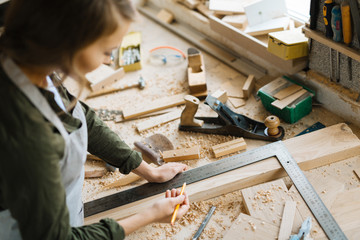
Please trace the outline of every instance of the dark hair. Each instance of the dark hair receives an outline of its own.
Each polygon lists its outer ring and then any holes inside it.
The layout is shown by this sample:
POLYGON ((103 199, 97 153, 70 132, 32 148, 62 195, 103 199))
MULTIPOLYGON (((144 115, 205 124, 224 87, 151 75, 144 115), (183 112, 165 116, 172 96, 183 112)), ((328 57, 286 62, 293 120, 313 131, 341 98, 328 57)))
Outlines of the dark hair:
POLYGON ((4 32, 0 37, 0 50, 9 56, 17 62, 26 65, 50 66, 62 71, 67 74, 73 70, 72 63, 73 58, 76 52, 86 47, 98 39, 102 36, 109 35, 115 31, 119 24, 119 14, 123 19, 131 21, 135 19, 135 10, 129 0, 30 0, 11 0, 5 16, 4 32))

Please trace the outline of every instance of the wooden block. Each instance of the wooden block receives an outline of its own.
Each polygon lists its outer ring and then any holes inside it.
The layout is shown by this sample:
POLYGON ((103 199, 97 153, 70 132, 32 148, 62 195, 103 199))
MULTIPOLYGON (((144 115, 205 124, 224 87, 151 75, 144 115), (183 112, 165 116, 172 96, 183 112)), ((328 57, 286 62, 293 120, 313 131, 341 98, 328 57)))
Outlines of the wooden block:
POLYGON ((215 97, 217 99, 224 104, 225 104, 228 98, 227 95, 226 91, 220 89, 211 94, 211 96, 215 97))
POLYGON ((203 56, 198 50, 193 48, 189 48, 188 51, 188 69, 187 71, 190 93, 196 93, 203 92, 207 90, 206 81, 206 76, 204 62, 203 56))
POLYGON ((171 96, 167 97, 164 97, 151 102, 138 103, 138 105, 136 106, 130 106, 127 108, 123 110, 123 116, 125 120, 130 119, 138 117, 149 113, 158 111, 183 104, 185 104, 185 102, 184 98, 185 94, 180 94, 171 96))
POLYGON ((356 169, 354 170, 353 170, 355 174, 356 174, 359 179, 360 179, 360 169, 356 169))
POLYGON ((198 0, 180 0, 182 1, 178 1, 183 4, 190 9, 195 9, 200 3, 200 1, 198 0))
POLYGON ((232 240, 236 239, 241 240, 276 240, 279 232, 279 227, 269 223, 263 221, 257 218, 241 213, 238 217, 233 223, 228 231, 224 236, 223 240, 232 240))
POLYGON ((223 15, 230 14, 235 14, 244 13, 243 1, 233 0, 210 0, 209 5, 209 9, 213 11, 217 14, 225 14, 223 15))
POLYGON ((216 158, 229 154, 242 150, 246 149, 247 147, 246 143, 243 138, 240 138, 224 143, 213 146, 211 148, 216 158))
POLYGON ((237 28, 243 29, 246 25, 247 20, 246 15, 228 15, 224 17, 221 20, 237 28))
POLYGON ((124 186, 130 184, 139 180, 142 179, 140 176, 134 173, 129 173, 129 174, 123 177, 118 180, 117 180, 112 183, 108 184, 103 187, 103 189, 108 189, 118 187, 124 186))
POLYGON ((176 110, 171 112, 152 118, 151 118, 145 121, 139 122, 141 123, 136 124, 136 127, 139 132, 141 132, 160 125, 177 119, 180 118, 180 117, 182 110, 176 110))
POLYGON ((254 89, 255 85, 255 76, 253 75, 249 75, 243 86, 243 94, 245 99, 249 98, 254 89))
POLYGON ((229 97, 229 100, 234 107, 237 108, 238 108, 245 105, 246 103, 246 101, 244 99, 238 98, 229 97))
POLYGON ((235 79, 232 81, 227 81, 221 85, 221 89, 224 89, 227 93, 228 97, 241 98, 243 98, 244 97, 242 88, 243 88, 244 83, 239 79, 235 79))
POLYGON ((277 108, 281 110, 285 108, 287 106, 299 98, 309 92, 306 91, 308 90, 303 89, 281 100, 277 100, 271 103, 271 105, 276 107, 277 108))
POLYGON ((174 20, 174 18, 173 14, 168 11, 165 9, 161 9, 161 11, 157 14, 157 18, 161 21, 169 24, 174 20))
POLYGON ((277 18, 266 22, 251 26, 247 26, 244 32, 252 36, 258 36, 267 34, 273 32, 282 31, 286 30, 289 24, 289 20, 291 20, 287 17, 283 17, 281 18, 277 18))
POLYGON ((209 9, 208 7, 201 3, 198 5, 197 5, 196 9, 202 14, 207 17, 209 17, 209 16, 214 14, 214 11, 210 10, 209 9))
MULTIPOLYGON (((346 124, 342 123, 283 141, 288 150, 292 156, 297 162, 300 168, 304 171, 326 165, 355 156, 360 155, 360 141, 357 137, 346 124)), ((224 173, 208 179, 188 185, 186 190, 191 201, 202 201, 247 187, 286 176, 285 172, 276 158, 274 157, 224 173)), ((163 199, 163 194, 158 194, 142 200, 134 202, 106 211, 90 216, 85 219, 86 224, 97 222, 104 217, 108 217, 116 219, 124 218, 147 209, 160 199, 163 199)))
POLYGON ((294 84, 290 85, 290 86, 286 88, 281 90, 272 97, 279 99, 280 100, 281 100, 299 91, 304 88, 302 86, 295 84, 294 84))
POLYGON ((173 162, 177 161, 188 160, 199 159, 200 157, 200 150, 199 146, 193 146, 195 147, 181 149, 171 150, 162 152, 162 157, 165 162, 173 162))
POLYGON ((292 201, 286 201, 285 204, 281 222, 278 238, 278 240, 288 240, 290 237, 294 220, 296 209, 296 202, 292 201))
POLYGON ((120 68, 116 70, 114 70, 110 67, 106 65, 102 64, 100 67, 89 73, 85 75, 86 79, 90 82, 90 86, 92 90, 93 91, 97 91, 102 89, 108 85, 109 85, 121 79, 125 74, 124 68, 120 68))

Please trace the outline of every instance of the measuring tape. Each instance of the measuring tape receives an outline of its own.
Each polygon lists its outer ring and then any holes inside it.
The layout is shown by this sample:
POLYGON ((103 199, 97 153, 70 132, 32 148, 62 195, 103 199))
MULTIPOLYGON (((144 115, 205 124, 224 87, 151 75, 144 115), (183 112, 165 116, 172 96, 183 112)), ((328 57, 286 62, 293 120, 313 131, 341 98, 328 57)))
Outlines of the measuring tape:
POLYGON ((143 199, 159 194, 163 193, 168 189, 177 188, 182 186, 185 181, 188 184, 194 183, 232 170, 263 160, 272 157, 277 157, 279 161, 291 179, 313 214, 328 237, 335 240, 347 239, 331 214, 324 204, 287 149, 283 142, 279 141, 264 146, 247 151, 241 154, 236 155, 196 168, 184 172, 178 175, 170 181, 163 183, 148 183, 105 197, 90 202, 84 203, 84 215, 86 217, 143 199))

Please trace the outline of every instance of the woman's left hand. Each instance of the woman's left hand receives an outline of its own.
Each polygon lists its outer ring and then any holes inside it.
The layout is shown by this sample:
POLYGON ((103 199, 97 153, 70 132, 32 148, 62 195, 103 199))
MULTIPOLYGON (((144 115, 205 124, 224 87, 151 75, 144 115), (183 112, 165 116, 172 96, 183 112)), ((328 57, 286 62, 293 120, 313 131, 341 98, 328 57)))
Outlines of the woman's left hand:
POLYGON ((179 173, 186 171, 188 168, 188 166, 184 164, 178 163, 166 163, 160 167, 154 168, 154 179, 151 181, 160 183, 161 182, 165 182, 172 179, 173 178, 179 173))

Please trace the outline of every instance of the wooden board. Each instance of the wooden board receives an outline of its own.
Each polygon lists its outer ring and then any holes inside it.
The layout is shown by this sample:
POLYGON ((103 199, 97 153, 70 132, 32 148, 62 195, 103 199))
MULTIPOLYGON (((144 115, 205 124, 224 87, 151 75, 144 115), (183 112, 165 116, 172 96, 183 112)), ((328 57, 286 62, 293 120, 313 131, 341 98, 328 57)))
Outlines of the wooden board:
POLYGON ((106 189, 118 187, 124 186, 139 180, 143 178, 138 175, 133 173, 129 173, 129 174, 118 180, 112 183, 106 185, 102 188, 106 189))
POLYGON ((270 104, 275 107, 281 110, 283 109, 294 101, 309 92, 306 91, 308 90, 303 89, 281 100, 275 100, 275 101, 270 104))
POLYGON ((240 138, 227 142, 213 146, 211 148, 216 158, 229 154, 242 150, 246 149, 247 145, 244 139, 243 138, 240 138))
POLYGON ((135 106, 130 106, 127 108, 123 110, 123 115, 124 119, 130 119, 134 118, 153 112, 176 106, 183 104, 185 104, 185 102, 184 98, 185 94, 177 94, 179 95, 175 95, 161 98, 151 102, 141 103, 136 103, 139 105, 135 106))
POLYGON ((227 81, 221 85, 221 89, 224 89, 229 97, 242 98, 244 97, 242 88, 243 88, 244 83, 239 79, 236 79, 232 81, 227 81))
POLYGON ((290 86, 286 88, 281 90, 273 96, 275 98, 281 100, 299 91, 304 88, 302 86, 295 84, 294 84, 290 85, 290 86))
POLYGON ((236 0, 210 0, 209 3, 209 9, 213 11, 218 14, 229 14, 240 13, 244 13, 244 9, 243 5, 240 1, 236 0))
POLYGON ((241 213, 237 219, 233 223, 228 231, 224 236, 223 240, 236 240, 234 239, 241 240, 276 240, 278 236, 279 227, 248 215, 241 213))
POLYGON ((194 147, 165 151, 161 153, 162 157, 165 162, 173 162, 177 161, 188 160, 199 159, 200 157, 200 150, 199 146, 194 146, 194 147))
POLYGON ((246 100, 239 98, 230 97, 228 98, 231 103, 234 107, 234 108, 238 108, 242 106, 246 105, 246 100))
POLYGON ((243 94, 245 99, 249 98, 254 89, 255 85, 255 76, 253 75, 249 75, 243 86, 242 91, 243 89, 243 94))
POLYGON ((139 132, 142 132, 149 129, 160 125, 177 119, 180 118, 180 117, 182 110, 176 110, 171 112, 155 117, 151 118, 145 121, 139 122, 141 123, 136 124, 136 127, 139 132))
POLYGON ((288 240, 290 237, 292 230, 294 220, 296 209, 296 202, 292 201, 286 201, 285 204, 283 213, 281 221, 280 229, 279 231, 278 240, 288 240))
POLYGON ((106 65, 102 64, 100 67, 89 73, 85 76, 88 81, 90 82, 90 86, 93 92, 94 91, 98 91, 102 89, 106 88, 107 85, 110 85, 121 79, 125 74, 124 68, 120 68, 116 70, 114 70, 110 67, 106 65))
POLYGON ((228 98, 226 91, 220 89, 211 94, 211 96, 215 97, 217 99, 224 104, 225 104, 228 98))
POLYGON ((239 28, 241 29, 245 27, 247 22, 247 19, 245 15, 228 15, 224 17, 221 20, 237 28, 239 28))
MULTIPOLYGON (((360 141, 347 125, 342 123, 300 136, 285 140, 284 143, 287 148, 302 170, 307 170, 315 168, 352 157, 360 154, 360 141)), ((199 201, 208 199, 240 189, 258 184, 260 183, 277 179, 286 175, 280 164, 276 158, 270 158, 256 163, 198 182, 188 185, 186 190, 191 201, 199 201)), ((136 202, 131 203, 85 218, 86 224, 96 222, 102 218, 107 217, 118 219, 126 217, 146 209, 157 201, 163 198, 163 194, 159 194, 136 202)))

